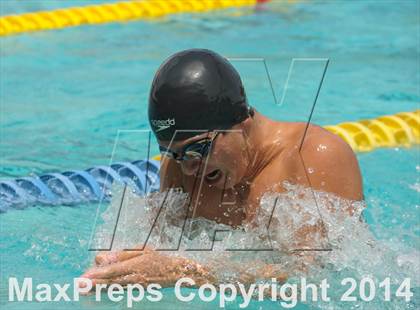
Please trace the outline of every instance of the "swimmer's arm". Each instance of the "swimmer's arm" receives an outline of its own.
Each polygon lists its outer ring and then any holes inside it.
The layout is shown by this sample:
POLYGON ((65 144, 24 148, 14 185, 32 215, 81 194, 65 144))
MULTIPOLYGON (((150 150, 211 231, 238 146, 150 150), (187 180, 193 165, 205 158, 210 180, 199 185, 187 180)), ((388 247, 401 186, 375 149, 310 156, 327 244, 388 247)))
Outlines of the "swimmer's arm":
MULTIPOLYGON (((150 251, 138 256, 116 262, 112 264, 101 266, 97 266, 86 271, 81 277, 91 279, 93 285, 100 284, 109 285, 116 283, 123 285, 133 284, 137 283, 146 286, 153 283, 159 284, 163 287, 172 287, 180 279, 186 277, 192 279, 195 283, 194 287, 207 283, 214 284, 217 288, 220 283, 226 281, 217 278, 212 269, 197 262, 183 257, 175 256, 170 256, 164 253, 154 251, 150 251)), ((234 279, 233 283, 240 283, 248 286, 260 280, 265 280, 269 281, 274 278, 281 283, 287 281, 287 275, 279 269, 277 265, 271 264, 264 264, 260 262, 256 262, 257 269, 248 270, 241 265, 231 266, 233 272, 237 273, 237 278, 234 279)), ((223 269, 223 266, 218 267, 223 269)))
MULTIPOLYGON (((166 156, 162 156, 161 162, 160 173, 160 192, 163 192, 171 188, 178 188, 182 187, 182 176, 180 172, 179 168, 175 161, 170 159, 166 156)), ((141 246, 137 246, 130 250, 100 252, 95 258, 95 266, 97 267, 104 266, 121 262, 128 260, 135 257, 140 256, 150 251, 153 251, 153 249, 147 246, 145 247, 141 246)))
POLYGON ((116 283, 125 286, 129 284, 140 284, 144 286, 154 283, 159 284, 163 287, 172 287, 181 278, 186 277, 190 278, 194 281, 196 285, 201 285, 205 283, 217 283, 216 279, 205 266, 186 258, 180 257, 172 256, 154 251, 150 251, 141 255, 137 256, 108 265, 94 267, 81 276, 92 280, 94 286, 98 284, 110 285, 116 283))
MULTIPOLYGON (((271 165, 257 177, 251 189, 250 195, 250 203, 247 209, 247 220, 252 223, 260 206, 260 200, 264 193, 271 192, 285 192, 281 182, 285 180, 294 183, 298 183, 306 187, 310 186, 316 190, 332 193, 343 198, 343 209, 351 215, 353 211, 351 201, 358 201, 363 199, 362 178, 356 157, 351 148, 340 138, 330 133, 325 134, 316 129, 314 134, 308 136, 303 146, 301 153, 296 152, 281 162, 277 161, 271 165), (312 173, 304 171, 310 168, 312 173), (289 175, 291 178, 284 177, 289 175)), ((293 242, 288 250, 290 254, 300 257, 301 265, 295 268, 305 273, 307 266, 316 264, 318 251, 310 251, 316 248, 326 249, 327 246, 319 246, 320 242, 319 237, 326 236, 327 231, 324 222, 320 219, 310 224, 302 226, 294 232, 293 242)), ((273 218, 270 225, 274 225, 277 219, 273 218)))

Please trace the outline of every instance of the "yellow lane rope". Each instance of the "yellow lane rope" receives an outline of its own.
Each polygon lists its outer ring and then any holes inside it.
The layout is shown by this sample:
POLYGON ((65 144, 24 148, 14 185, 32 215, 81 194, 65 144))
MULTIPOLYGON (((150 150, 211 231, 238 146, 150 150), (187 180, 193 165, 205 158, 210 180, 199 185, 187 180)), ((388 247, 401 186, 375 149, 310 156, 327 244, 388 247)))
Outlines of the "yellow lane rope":
MULTIPOLYGON (((384 147, 398 147, 400 146, 409 147, 420 143, 420 109, 413 112, 401 112, 394 115, 388 115, 379 117, 374 119, 351 122, 346 122, 335 125, 324 126, 324 128, 335 134, 339 135, 343 139, 350 145, 355 152, 364 152, 371 151, 377 148, 384 147)), ((152 159, 160 160, 161 156, 156 154, 152 159)))
POLYGON ((182 13, 199 13, 214 10, 234 7, 251 6, 256 4, 256 0, 145 0, 141 1, 124 1, 113 3, 94 5, 28 13, 0 17, 0 36, 4 36, 26 32, 35 31, 64 28, 86 24, 98 24, 103 23, 128 21, 138 19, 149 19, 161 17, 169 14, 182 13))
POLYGON ((388 115, 368 120, 362 120, 354 122, 346 122, 335 125, 325 126, 324 128, 338 135, 346 141, 352 148, 355 152, 366 152, 381 147, 396 147, 403 146, 408 147, 416 144, 420 144, 420 109, 413 112, 401 112, 394 115, 388 115))

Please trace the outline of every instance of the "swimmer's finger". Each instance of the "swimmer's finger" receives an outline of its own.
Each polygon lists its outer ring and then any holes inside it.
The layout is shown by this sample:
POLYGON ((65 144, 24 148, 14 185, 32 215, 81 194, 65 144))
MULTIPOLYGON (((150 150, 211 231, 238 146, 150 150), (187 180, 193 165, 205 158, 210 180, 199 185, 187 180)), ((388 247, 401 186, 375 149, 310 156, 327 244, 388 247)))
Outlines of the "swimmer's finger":
POLYGON ((103 266, 130 259, 134 257, 142 255, 152 250, 146 246, 144 249, 138 248, 134 250, 113 251, 109 252, 103 252, 99 254, 95 257, 95 262, 96 266, 103 266))
POLYGON ((127 272, 122 267, 121 269, 120 263, 116 263, 114 264, 108 265, 100 267, 95 267, 91 269, 84 273, 81 277, 85 278, 94 279, 107 279, 115 277, 120 275, 124 273, 129 273, 127 272))
POLYGON ((145 252, 145 250, 139 250, 129 251, 123 250, 125 251, 113 252, 107 252, 98 254, 95 258, 95 262, 96 266, 102 266, 116 263, 122 261, 130 259, 137 256, 143 255, 145 252))
POLYGON ((94 279, 92 280, 94 289, 97 284, 100 284, 108 286, 112 284, 117 283, 123 286, 125 286, 129 284, 136 284, 136 283, 141 285, 144 286, 148 285, 148 281, 142 276, 139 274, 129 274, 131 275, 127 275, 119 277, 106 279, 94 279))
POLYGON ((116 252, 108 252, 104 253, 101 253, 95 256, 95 265, 97 266, 101 266, 110 264, 114 263, 118 261, 116 252))
POLYGON ((138 263, 142 261, 143 255, 136 257, 112 264, 93 268, 87 271, 82 277, 93 279, 108 279, 131 274, 141 271, 140 270, 148 269, 146 268, 148 267, 143 265, 138 263))
POLYGON ((161 287, 172 287, 176 282, 179 278, 168 276, 144 277, 143 275, 137 274, 124 275, 126 276, 107 279, 92 279, 94 289, 97 284, 103 284, 108 286, 112 284, 117 283, 123 286, 126 286, 130 284, 139 284, 143 286, 146 286, 152 283, 156 283, 161 285, 161 287))

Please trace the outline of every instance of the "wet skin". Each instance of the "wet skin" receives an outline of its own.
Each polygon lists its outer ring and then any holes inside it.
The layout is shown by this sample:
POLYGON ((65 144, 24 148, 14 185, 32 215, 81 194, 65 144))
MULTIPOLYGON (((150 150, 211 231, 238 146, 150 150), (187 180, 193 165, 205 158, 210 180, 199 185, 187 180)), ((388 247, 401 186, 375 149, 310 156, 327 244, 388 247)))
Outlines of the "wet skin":
MULTIPOLYGON (((283 182, 287 181, 293 184, 298 184, 334 194, 349 200, 363 200, 362 179, 356 157, 351 148, 339 137, 318 126, 309 125, 300 153, 299 149, 305 131, 306 123, 297 123, 275 122, 256 112, 254 117, 248 119, 232 128, 232 132, 220 133, 214 141, 209 156, 201 160, 176 161, 167 157, 163 156, 160 174, 162 191, 172 188, 181 188, 192 197, 189 207, 191 216, 199 216, 236 227, 246 221, 252 221, 264 192, 284 192, 283 182), (208 178, 217 170, 217 179, 208 178)), ((202 139, 209 135, 205 133, 181 142, 159 141, 162 145, 176 152, 181 150, 183 146, 202 139)))
MULTIPOLYGON (((233 127, 231 132, 223 132, 214 139, 209 155, 201 160, 191 160, 178 162, 165 156, 161 160, 161 192, 171 188, 181 188, 191 196, 190 203, 186 205, 190 217, 202 217, 236 227, 246 222, 252 222, 259 207, 260 200, 264 193, 270 192, 279 193, 284 192, 283 181, 331 193, 351 201, 363 200, 362 178, 356 157, 352 150, 342 139, 320 127, 313 125, 309 126, 301 149, 301 143, 306 127, 305 123, 276 122, 256 112, 254 116, 233 127)), ((172 259, 159 252, 150 250, 130 252, 104 253, 97 256, 96 261, 97 266, 84 275, 100 283, 149 283, 154 281, 169 286, 188 271, 188 276, 195 278, 200 282, 214 282, 215 280, 205 267, 186 259, 178 258, 171 263, 172 259)), ((325 228, 319 221, 314 225, 305 227, 296 233, 296 245, 300 248, 309 248, 316 242, 310 237, 325 233, 325 228)), ((209 133, 200 133, 186 141, 158 141, 161 145, 175 152, 180 152, 184 146, 207 137, 209 133)), ((270 275, 284 280, 285 275, 277 272, 270 275)), ((261 274, 270 269, 270 265, 261 266, 261 274)), ((352 210, 349 203, 342 206, 351 214, 352 210)))

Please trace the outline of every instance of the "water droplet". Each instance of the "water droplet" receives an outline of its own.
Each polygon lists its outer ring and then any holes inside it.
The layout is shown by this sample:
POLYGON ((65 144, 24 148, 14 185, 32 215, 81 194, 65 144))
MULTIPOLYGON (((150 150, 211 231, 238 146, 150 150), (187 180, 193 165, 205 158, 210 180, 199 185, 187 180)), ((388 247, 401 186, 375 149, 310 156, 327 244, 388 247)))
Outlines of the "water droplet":
POLYGON ((310 174, 314 173, 314 169, 310 167, 309 166, 308 171, 310 174))
POLYGON ((327 148, 327 146, 322 144, 319 144, 317 147, 317 151, 325 151, 327 148))

